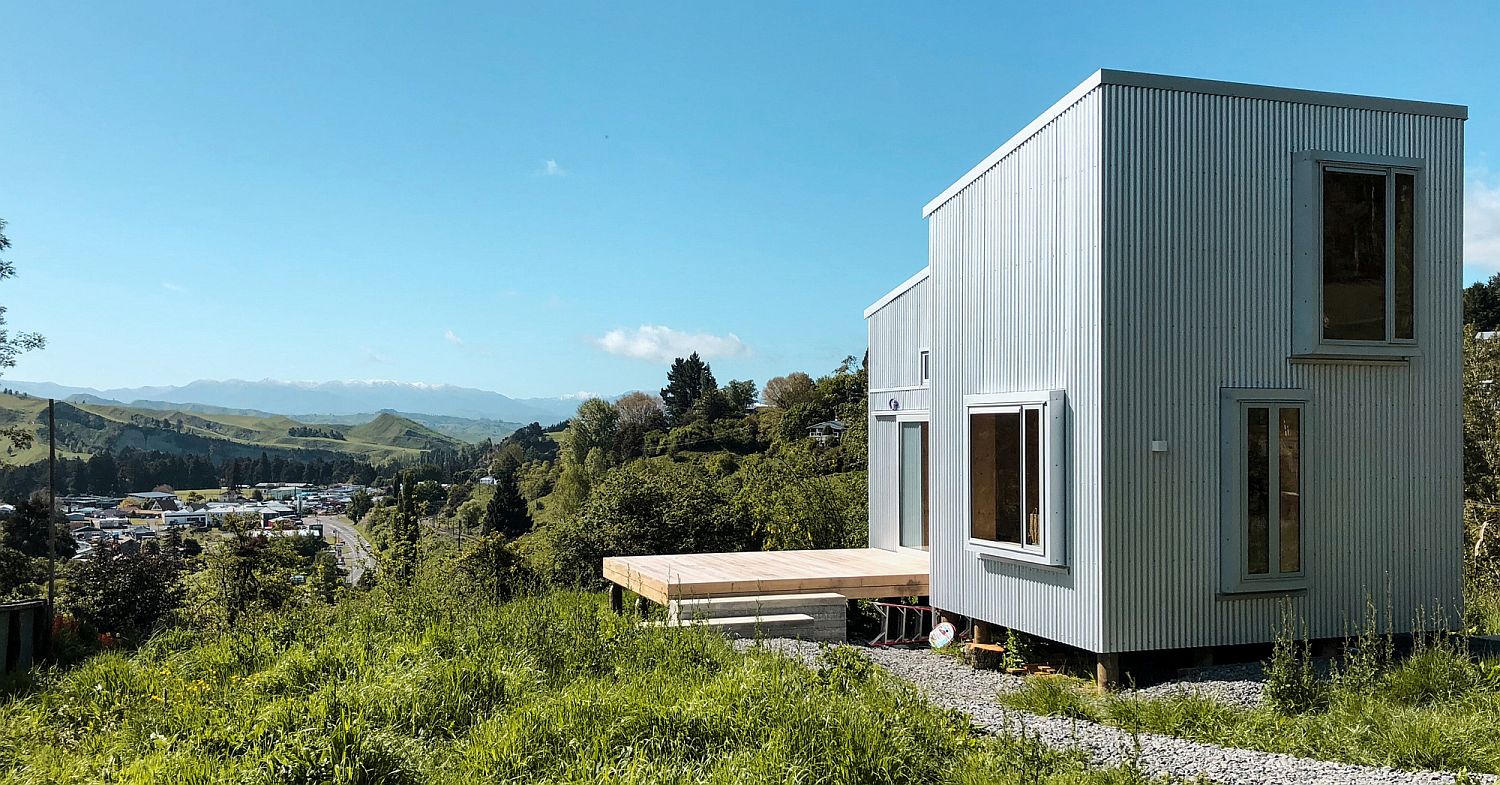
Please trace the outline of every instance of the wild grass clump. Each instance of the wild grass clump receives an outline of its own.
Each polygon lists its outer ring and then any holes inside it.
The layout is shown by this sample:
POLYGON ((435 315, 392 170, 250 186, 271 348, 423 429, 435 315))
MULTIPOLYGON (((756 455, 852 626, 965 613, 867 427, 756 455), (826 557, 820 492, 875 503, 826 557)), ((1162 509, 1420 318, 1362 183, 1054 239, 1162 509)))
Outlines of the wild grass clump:
MULTIPOLYGON (((1094 721, 1138 732, 1160 733, 1207 743, 1366 765, 1500 774, 1500 660, 1473 661, 1463 637, 1434 633, 1415 634, 1411 654, 1398 660, 1388 620, 1382 631, 1371 605, 1361 634, 1345 643, 1345 657, 1324 678, 1315 672, 1305 631, 1291 616, 1284 616, 1267 671, 1265 700, 1256 708, 1227 707, 1196 691, 1151 698, 1128 694, 1100 695, 1082 681, 1033 676, 1021 690, 999 698, 1007 706, 1032 712, 1094 721)), ((1415 626, 1420 630, 1426 621, 1419 617, 1415 626)))
POLYGON ((71 669, 42 672, 33 690, 0 707, 0 783, 66 783, 109 781, 178 783, 462 783, 531 782, 685 783, 1130 782, 1131 772, 1099 774, 1074 755, 1049 751, 1038 740, 977 735, 962 716, 936 708, 848 647, 829 648, 814 669, 767 651, 740 652, 707 630, 647 628, 608 611, 599 595, 559 593, 496 604, 458 595, 439 579, 406 591, 388 587, 351 595, 334 608, 275 618, 247 617, 227 631, 199 635, 170 629, 129 654, 106 652, 71 669))

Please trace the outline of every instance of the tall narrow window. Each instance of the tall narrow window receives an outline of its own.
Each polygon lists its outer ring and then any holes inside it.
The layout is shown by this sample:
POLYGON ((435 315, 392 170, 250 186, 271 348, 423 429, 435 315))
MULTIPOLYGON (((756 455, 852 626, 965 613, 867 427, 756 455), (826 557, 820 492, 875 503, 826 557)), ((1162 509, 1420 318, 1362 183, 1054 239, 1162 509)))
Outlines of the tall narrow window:
POLYGON ((920 370, 920 379, 922 383, 927 383, 930 379, 930 353, 926 349, 920 352, 919 360, 920 370))
POLYGON ((1323 298, 1323 338, 1337 340, 1382 341, 1386 339, 1386 175, 1328 169, 1323 173, 1323 298))
POLYGON ((928 545, 928 422, 900 422, 899 513, 899 544, 904 547, 926 549, 928 545))
POLYGON ((1225 488, 1225 589, 1233 592, 1274 589, 1296 584, 1303 577, 1304 506, 1302 501, 1303 402, 1255 399, 1259 395, 1273 391, 1226 391, 1224 422, 1227 440, 1223 465, 1225 488))

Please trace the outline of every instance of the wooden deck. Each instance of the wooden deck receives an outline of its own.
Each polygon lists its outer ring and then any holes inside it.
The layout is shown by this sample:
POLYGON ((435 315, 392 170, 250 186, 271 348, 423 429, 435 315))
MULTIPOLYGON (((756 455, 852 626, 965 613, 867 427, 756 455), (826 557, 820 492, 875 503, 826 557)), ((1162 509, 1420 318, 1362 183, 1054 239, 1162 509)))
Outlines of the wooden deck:
POLYGON ((773 551, 617 557, 603 559, 604 578, 656 603, 667 604, 670 600, 759 595, 836 592, 851 598, 929 595, 929 558, 925 552, 864 549, 773 551))

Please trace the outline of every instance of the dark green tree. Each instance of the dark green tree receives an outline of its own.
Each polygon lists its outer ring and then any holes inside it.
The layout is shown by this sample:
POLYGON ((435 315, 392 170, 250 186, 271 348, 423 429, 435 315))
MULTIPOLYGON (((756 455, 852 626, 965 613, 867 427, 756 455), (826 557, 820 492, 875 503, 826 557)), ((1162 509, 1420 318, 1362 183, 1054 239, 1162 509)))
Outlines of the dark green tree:
POLYGON ((120 636, 131 642, 141 642, 167 623, 170 617, 182 604, 185 592, 179 579, 184 568, 177 554, 149 548, 127 549, 104 545, 79 562, 70 562, 62 603, 65 611, 99 631, 120 636))
POLYGON ((1500 330, 1500 273, 1496 273, 1486 281, 1473 283, 1463 291, 1463 321, 1479 331, 1493 331, 1500 330))
POLYGON ((660 392, 669 423, 675 425, 687 419, 694 406, 710 391, 717 390, 718 386, 710 366, 694 351, 688 358, 677 358, 668 372, 666 385, 660 392))
POLYGON ((369 512, 374 505, 368 493, 362 489, 355 492, 351 498, 347 511, 350 518, 354 523, 359 523, 369 512))
POLYGON ((7 518, 0 520, 0 545, 13 548, 32 558, 46 557, 49 552, 48 519, 52 519, 56 535, 57 555, 60 560, 71 558, 76 550, 73 538, 69 534, 66 519, 59 515, 51 516, 46 498, 40 494, 36 494, 16 505, 16 510, 7 518))
POLYGON ((735 416, 743 415, 756 401, 759 395, 757 387, 753 380, 731 380, 723 389, 724 395, 729 406, 731 414, 735 416))
POLYGON ((514 462, 504 461, 495 479, 494 493, 486 507, 482 523, 482 532, 487 535, 497 533, 511 540, 531 530, 532 524, 526 503, 519 492, 518 473, 519 468, 514 462))

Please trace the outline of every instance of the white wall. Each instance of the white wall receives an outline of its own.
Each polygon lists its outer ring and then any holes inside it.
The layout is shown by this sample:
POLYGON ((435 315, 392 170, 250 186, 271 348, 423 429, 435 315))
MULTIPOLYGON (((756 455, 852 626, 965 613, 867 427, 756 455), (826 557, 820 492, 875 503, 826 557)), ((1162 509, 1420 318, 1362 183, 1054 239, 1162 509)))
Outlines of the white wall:
POLYGON ((929 347, 931 329, 928 284, 922 279, 867 317, 869 357, 868 364, 870 428, 868 437, 869 449, 869 540, 871 547, 893 549, 898 546, 899 530, 898 456, 899 432, 895 411, 910 416, 927 411, 929 404, 928 390, 920 376, 920 351, 929 347))

